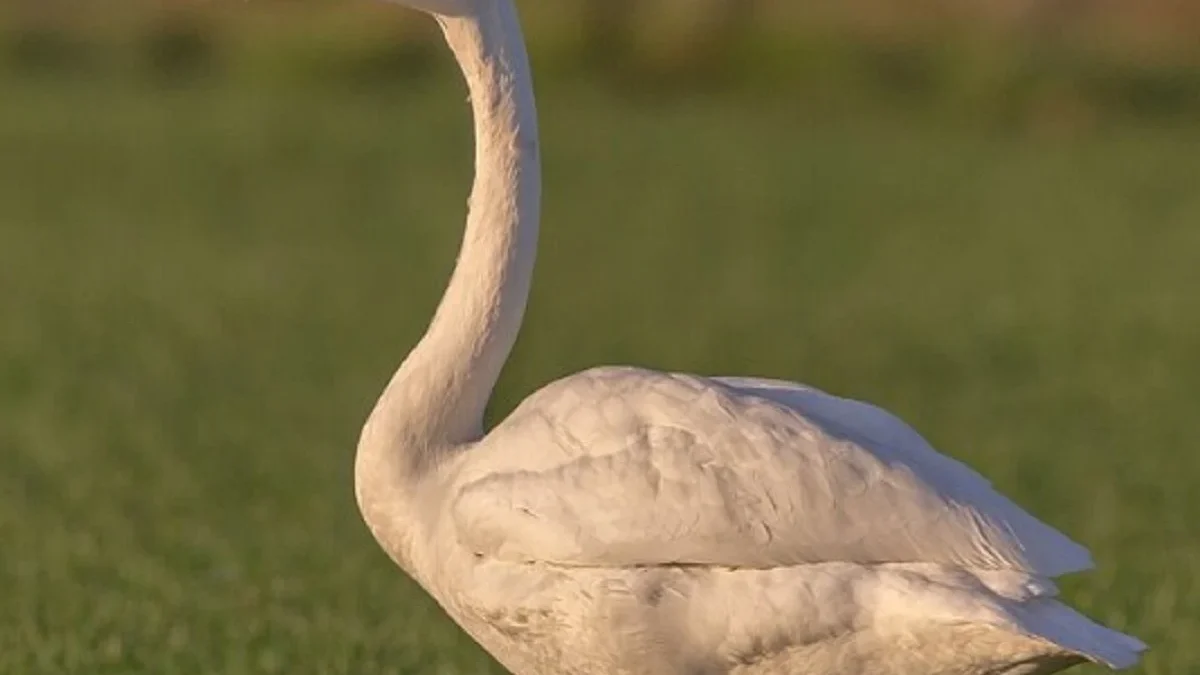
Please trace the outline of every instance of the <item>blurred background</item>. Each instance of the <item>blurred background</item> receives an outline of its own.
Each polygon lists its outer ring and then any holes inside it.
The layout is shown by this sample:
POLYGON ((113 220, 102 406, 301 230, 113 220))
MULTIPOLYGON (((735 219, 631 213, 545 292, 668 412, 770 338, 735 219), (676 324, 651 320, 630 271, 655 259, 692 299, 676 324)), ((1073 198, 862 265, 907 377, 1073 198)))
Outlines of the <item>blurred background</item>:
MULTIPOLYGON (((1065 583, 1065 596, 1087 613, 1152 644, 1140 673, 1200 673, 1200 537, 1194 411, 1200 396, 1200 4, 1190 0, 559 0, 521 3, 539 88, 546 170, 545 229, 529 317, 490 414, 495 420, 543 382, 599 362, 787 378, 888 406, 1026 506, 1092 548, 1100 569, 1065 583)), ((471 143, 464 89, 430 22, 394 6, 368 2, 8 1, 0 15, 0 673, 501 673, 376 548, 354 510, 350 465, 359 427, 387 378, 426 325, 454 259, 469 184, 471 143)))

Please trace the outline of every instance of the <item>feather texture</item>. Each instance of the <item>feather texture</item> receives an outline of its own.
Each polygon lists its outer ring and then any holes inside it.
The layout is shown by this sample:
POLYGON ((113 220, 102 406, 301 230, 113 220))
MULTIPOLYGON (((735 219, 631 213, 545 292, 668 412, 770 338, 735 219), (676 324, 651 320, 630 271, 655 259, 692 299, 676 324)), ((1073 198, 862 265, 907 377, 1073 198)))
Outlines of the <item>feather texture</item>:
POLYGON ((565 565, 642 565, 679 563, 764 568, 819 562, 931 562, 983 569, 1013 569, 1050 577, 1091 567, 1088 551, 1015 505, 963 464, 937 453, 910 427, 877 407, 785 383, 660 373, 632 368, 597 368, 555 382, 531 397, 474 449, 462 469, 462 487, 451 507, 462 543, 480 554, 516 561, 540 560, 565 565))

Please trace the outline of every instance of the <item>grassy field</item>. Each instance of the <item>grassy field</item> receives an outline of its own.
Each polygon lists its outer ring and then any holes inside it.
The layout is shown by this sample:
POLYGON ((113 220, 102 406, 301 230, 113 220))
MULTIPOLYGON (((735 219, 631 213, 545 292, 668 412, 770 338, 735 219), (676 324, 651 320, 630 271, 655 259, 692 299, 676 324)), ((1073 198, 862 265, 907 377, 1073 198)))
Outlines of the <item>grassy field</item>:
MULTIPOLYGON (((110 83, 5 82, 0 129, 0 672, 18 674, 190 673, 437 674, 500 672, 375 548, 352 504, 351 462, 358 429, 378 390, 425 325, 452 263, 469 177, 469 140, 461 89, 417 82, 370 93, 225 87, 153 90, 110 83)), ((543 89, 547 182, 544 239, 529 319, 494 406, 498 416, 541 382, 595 363, 634 363, 694 371, 782 376, 885 404, 915 423, 937 446, 970 462, 1029 507, 1091 547, 1101 568, 1066 584, 1068 598, 1091 615, 1142 637, 1154 647, 1140 673, 1200 674, 1200 537, 1195 407, 1200 398, 1200 190, 1200 130, 1112 128, 1066 137, 1000 136, 880 116, 806 121, 785 106, 698 100, 653 106, 626 102, 579 85, 543 89)))

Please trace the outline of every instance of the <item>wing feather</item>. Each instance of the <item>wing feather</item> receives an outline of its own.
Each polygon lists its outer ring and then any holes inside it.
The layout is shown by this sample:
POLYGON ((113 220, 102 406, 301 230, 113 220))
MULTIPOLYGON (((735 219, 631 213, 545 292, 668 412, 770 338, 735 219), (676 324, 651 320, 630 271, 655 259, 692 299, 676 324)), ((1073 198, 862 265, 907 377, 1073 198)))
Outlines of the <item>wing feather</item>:
POLYGON ((481 555, 516 561, 536 561, 573 566, 696 564, 764 568, 819 562, 934 562, 990 569, 1016 569, 1051 577, 1091 566, 1087 551, 1016 506, 966 466, 937 453, 912 428, 876 407, 779 381, 673 375, 635 369, 594 369, 556 382, 531 397, 477 447, 464 471, 452 513, 462 542, 481 555))

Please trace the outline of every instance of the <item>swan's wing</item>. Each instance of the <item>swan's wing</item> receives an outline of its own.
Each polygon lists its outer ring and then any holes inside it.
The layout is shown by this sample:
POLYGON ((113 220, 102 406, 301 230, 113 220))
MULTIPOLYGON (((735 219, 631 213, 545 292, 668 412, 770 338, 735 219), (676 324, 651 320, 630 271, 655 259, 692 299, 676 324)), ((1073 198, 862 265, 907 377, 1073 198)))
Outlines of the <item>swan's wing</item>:
POLYGON ((848 441, 881 455, 891 455, 901 452, 907 464, 919 466, 925 475, 934 476, 933 481, 943 491, 964 500, 987 493, 995 493, 989 481, 966 465, 937 451, 912 427, 888 411, 865 402, 838 397, 803 385, 772 379, 740 377, 717 377, 712 380, 743 393, 768 399, 798 412, 832 437, 848 441))
POLYGON ((948 563, 979 568, 1005 568, 1052 576, 1091 567, 1087 551, 994 491, 984 479, 965 466, 937 453, 911 428, 877 408, 778 381, 672 375, 627 368, 603 368, 562 379, 533 395, 469 454, 457 471, 458 494, 451 508, 460 540, 478 554, 503 559, 583 566, 702 564, 741 567, 772 567, 824 561, 948 563))

